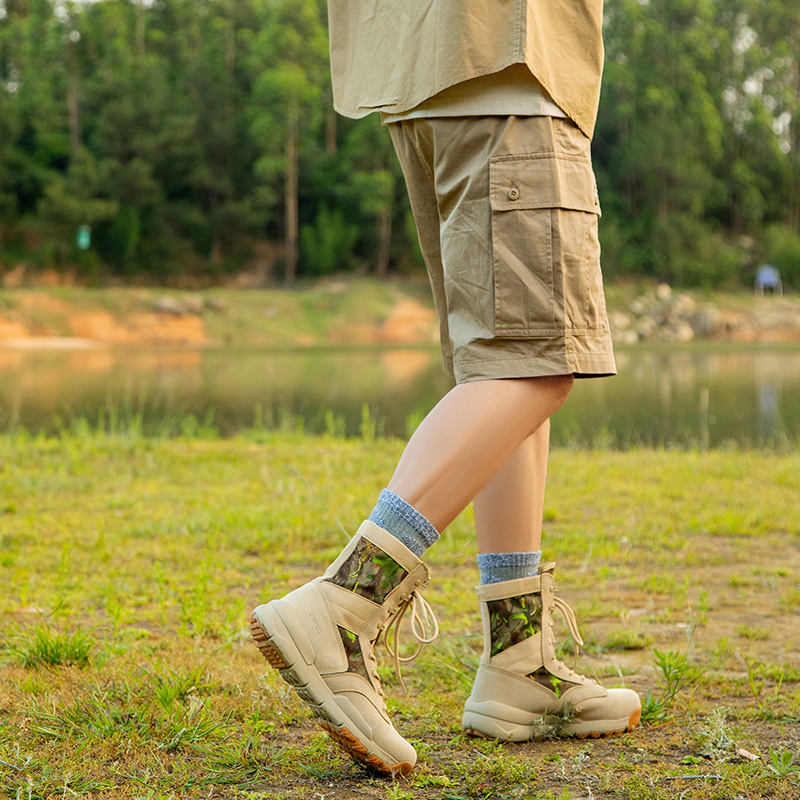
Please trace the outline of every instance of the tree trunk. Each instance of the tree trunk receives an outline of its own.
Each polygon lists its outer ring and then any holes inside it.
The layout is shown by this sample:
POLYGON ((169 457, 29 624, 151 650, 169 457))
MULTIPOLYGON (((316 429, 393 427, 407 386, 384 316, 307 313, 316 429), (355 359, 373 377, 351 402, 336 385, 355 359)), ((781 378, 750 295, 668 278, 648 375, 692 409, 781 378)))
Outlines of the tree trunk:
POLYGON ((286 284, 292 284, 296 278, 298 237, 298 158, 297 149, 298 127, 298 111, 296 103, 292 102, 289 107, 287 128, 285 178, 285 280, 286 284))
POLYGON ((145 53, 145 16, 146 10, 141 0, 135 4, 135 43, 137 56, 141 59, 145 53))
POLYGON ((74 43, 70 41, 68 49, 67 103, 68 107, 68 122, 71 154, 74 157, 81 147, 79 92, 79 79, 75 62, 74 43))
POLYGON ((788 155, 790 166, 790 181, 785 223, 790 229, 796 229, 800 224, 800 124, 797 120, 797 112, 800 108, 800 65, 796 60, 792 67, 792 77, 795 92, 793 113, 789 125, 789 137, 790 151, 788 155))
POLYGON ((388 276, 391 237, 392 219, 392 211, 391 207, 387 207, 380 214, 378 218, 378 251, 376 269, 376 276, 383 278, 388 276))
MULTIPOLYGON (((744 231, 744 224, 743 193, 742 188, 738 182, 733 185, 731 213, 731 227, 734 233, 739 237, 744 231)), ((734 150, 731 164, 735 165, 740 161, 741 147, 741 141, 739 135, 734 132, 733 139, 733 146, 734 150)))
POLYGON ((325 132, 326 140, 326 153, 332 155, 336 153, 337 149, 337 143, 336 139, 337 133, 337 115, 334 109, 332 107, 328 109, 326 120, 326 128, 325 132))

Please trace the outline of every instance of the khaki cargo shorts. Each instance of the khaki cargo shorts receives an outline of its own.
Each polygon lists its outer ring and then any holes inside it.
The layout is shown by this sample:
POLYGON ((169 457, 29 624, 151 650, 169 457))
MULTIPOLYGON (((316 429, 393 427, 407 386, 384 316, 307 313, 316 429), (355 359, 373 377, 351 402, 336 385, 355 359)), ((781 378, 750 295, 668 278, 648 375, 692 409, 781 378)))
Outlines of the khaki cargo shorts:
POLYGON ((616 371, 603 291, 597 226, 600 209, 590 155, 590 141, 570 120, 550 117, 491 117, 416 118, 388 124, 404 173, 438 313, 445 369, 460 383, 473 380, 573 374, 577 377, 615 375, 616 371))

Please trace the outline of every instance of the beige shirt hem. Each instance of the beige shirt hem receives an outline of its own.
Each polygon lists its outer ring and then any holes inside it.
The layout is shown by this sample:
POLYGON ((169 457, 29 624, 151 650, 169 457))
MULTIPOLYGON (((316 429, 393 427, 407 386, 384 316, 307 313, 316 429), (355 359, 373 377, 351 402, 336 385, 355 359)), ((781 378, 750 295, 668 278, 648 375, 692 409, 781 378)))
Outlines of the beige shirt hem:
POLYGON ((418 118, 468 116, 512 115, 521 116, 550 116, 563 118, 567 116, 545 91, 541 84, 525 65, 513 65, 499 72, 461 82, 433 96, 410 110, 397 113, 381 111, 383 124, 418 118))

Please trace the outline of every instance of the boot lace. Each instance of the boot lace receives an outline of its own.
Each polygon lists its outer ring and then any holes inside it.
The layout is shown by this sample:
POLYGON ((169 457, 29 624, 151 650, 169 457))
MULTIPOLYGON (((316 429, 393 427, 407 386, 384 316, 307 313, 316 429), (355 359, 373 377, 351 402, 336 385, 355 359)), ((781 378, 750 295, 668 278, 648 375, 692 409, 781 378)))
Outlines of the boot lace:
MULTIPOLYGON (((575 646, 574 655, 575 661, 573 666, 577 667, 577 662, 579 649, 584 643, 579 631, 576 617, 570 606, 558 597, 554 597, 553 604, 550 609, 550 618, 549 622, 551 629, 554 627, 553 615, 556 610, 560 611, 565 620, 570 634, 573 640, 575 646)), ((551 638, 550 643, 553 648, 555 644, 554 637, 551 632, 551 638)), ((571 674, 576 674, 574 670, 567 668, 571 674)))
MULTIPOLYGON (((403 693, 408 693, 401 673, 401 664, 412 662, 417 658, 424 646, 433 642, 438 638, 439 626, 434 613, 428 602, 415 590, 408 594, 401 596, 399 605, 391 612, 375 643, 377 646, 382 638, 384 646, 393 660, 395 671, 403 693), (402 620, 405 614, 410 609, 410 631, 412 636, 417 642, 417 648, 411 656, 400 656, 400 631, 402 620), (390 635, 393 628, 393 634, 391 642, 390 635)), ((383 691, 379 689, 381 696, 383 691)))

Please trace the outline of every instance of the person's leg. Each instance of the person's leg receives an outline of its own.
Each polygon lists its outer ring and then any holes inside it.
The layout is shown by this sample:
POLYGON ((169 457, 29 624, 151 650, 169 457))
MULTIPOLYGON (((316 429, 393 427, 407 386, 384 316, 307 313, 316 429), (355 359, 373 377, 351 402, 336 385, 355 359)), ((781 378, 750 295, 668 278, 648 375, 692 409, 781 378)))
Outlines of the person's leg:
POLYGON ((524 441, 485 487, 473 500, 473 507, 479 554, 523 552, 540 551, 550 432, 549 418, 530 436, 524 441))
POLYGON ((537 431, 525 440, 494 477, 474 499, 473 505, 478 547, 478 561, 481 585, 536 575, 541 559, 541 534, 549 442, 550 425, 548 419, 537 431))
MULTIPOLYGON (((556 377, 483 381, 463 384, 451 390, 424 420, 407 445, 388 488, 382 492, 370 518, 421 557, 473 497, 481 553, 514 552, 539 543, 549 438, 549 418, 539 421, 560 407, 572 386, 573 376, 556 377), (525 434, 536 425, 534 433, 525 434)), ((517 551, 511 560, 531 562, 517 551)))
MULTIPOLYGON (((423 421, 405 448, 388 488, 420 512, 441 532, 492 480, 517 451, 529 438, 540 451, 535 434, 564 402, 574 382, 571 375, 545 377, 476 381, 458 385, 444 397, 423 421)), ((502 479, 486 496, 493 497, 501 491, 502 479)), ((531 456, 527 453, 520 457, 526 462, 531 456)))
POLYGON ((478 543, 481 584, 478 591, 484 630, 485 648, 470 697, 466 703, 462 725, 468 733, 520 742, 548 732, 586 737, 630 730, 638 724, 642 709, 637 694, 626 688, 608 689, 565 666, 557 657, 553 626, 554 611, 560 610, 564 615, 576 649, 582 642, 572 610, 556 596, 552 564, 540 567, 543 506, 549 444, 549 422, 524 441, 473 502, 478 543))
MULTIPOLYGON (((549 418, 539 424, 542 416, 554 412, 569 392, 574 378, 565 375, 546 378, 515 379, 473 382, 460 385, 447 394, 422 423, 406 447, 390 484, 381 494, 369 519, 389 531, 420 558, 473 497, 480 551, 484 553, 511 552, 527 548, 540 539, 545 476, 549 439, 549 418), (538 424, 537 430, 526 436, 527 431, 538 424), (514 452, 513 446, 525 437, 514 452)), ((518 551, 512 560, 521 561, 518 551)))

